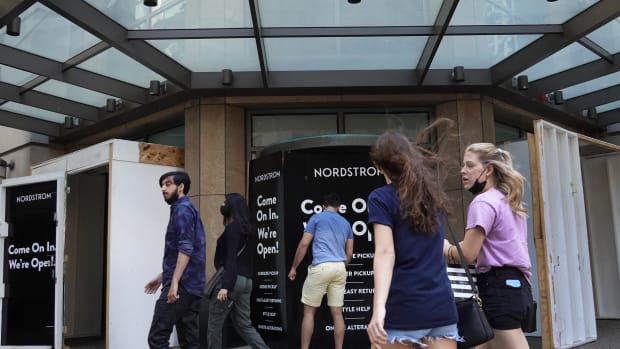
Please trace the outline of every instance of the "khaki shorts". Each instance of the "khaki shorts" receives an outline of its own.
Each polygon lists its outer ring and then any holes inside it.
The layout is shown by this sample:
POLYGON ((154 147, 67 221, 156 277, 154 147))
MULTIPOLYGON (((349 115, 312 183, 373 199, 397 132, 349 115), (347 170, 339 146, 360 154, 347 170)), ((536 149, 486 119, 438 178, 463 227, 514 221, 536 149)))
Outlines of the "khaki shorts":
POLYGON ((301 302, 312 307, 319 307, 322 301, 323 295, 327 293, 328 306, 333 307, 341 307, 344 303, 344 295, 347 273, 344 262, 326 262, 314 266, 310 265, 308 268, 308 274, 303 286, 301 302))

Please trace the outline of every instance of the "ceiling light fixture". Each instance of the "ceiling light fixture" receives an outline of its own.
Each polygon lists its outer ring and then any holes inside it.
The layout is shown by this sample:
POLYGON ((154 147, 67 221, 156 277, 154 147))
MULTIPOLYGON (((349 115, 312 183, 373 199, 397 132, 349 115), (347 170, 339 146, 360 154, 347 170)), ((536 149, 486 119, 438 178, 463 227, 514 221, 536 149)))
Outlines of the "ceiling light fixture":
POLYGON ((80 125, 80 120, 78 117, 70 116, 65 116, 64 124, 64 128, 67 129, 72 129, 75 127, 79 127, 80 125))
POLYGON ((106 111, 111 113, 119 110, 121 105, 122 105, 122 101, 119 99, 112 98, 108 98, 107 100, 106 98, 106 111))
POLYGON ((231 69, 223 69, 222 72, 222 85, 231 85, 233 82, 233 73, 231 69))
POLYGON ((150 81, 149 90, 149 95, 154 96, 158 96, 167 92, 167 86, 166 81, 161 82, 157 80, 152 80, 150 81))
POLYGON ((15 17, 14 19, 9 22, 6 28, 6 33, 11 36, 20 36, 21 18, 19 17, 15 17))
POLYGON ((348 0, 348 3, 353 4, 357 4, 361 2, 361 0, 348 0))
POLYGON ((452 71, 451 75, 452 81, 457 82, 461 82, 465 81, 465 77, 464 68, 463 66, 455 66, 452 71))
POLYGON ((158 5, 158 1, 156 0, 144 0, 144 5, 150 7, 154 7, 158 5))
POLYGON ((516 78, 513 78, 512 83, 513 87, 518 89, 519 90, 526 90, 529 88, 528 81, 528 76, 526 75, 521 75, 516 78))

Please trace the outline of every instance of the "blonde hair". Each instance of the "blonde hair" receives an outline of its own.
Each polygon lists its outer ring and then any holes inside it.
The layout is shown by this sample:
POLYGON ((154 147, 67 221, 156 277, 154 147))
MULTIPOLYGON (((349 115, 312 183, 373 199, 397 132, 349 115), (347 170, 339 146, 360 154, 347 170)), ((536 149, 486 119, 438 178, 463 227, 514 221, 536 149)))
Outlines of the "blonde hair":
POLYGON ((492 165, 494 169, 493 174, 495 178, 495 187, 500 191, 506 195, 506 200, 513 212, 521 216, 527 216, 527 210, 523 204, 523 199, 525 183, 525 178, 513 167, 512 158, 509 152, 497 147, 491 143, 473 143, 466 148, 465 152, 470 152, 476 154, 480 162, 485 165, 492 165))

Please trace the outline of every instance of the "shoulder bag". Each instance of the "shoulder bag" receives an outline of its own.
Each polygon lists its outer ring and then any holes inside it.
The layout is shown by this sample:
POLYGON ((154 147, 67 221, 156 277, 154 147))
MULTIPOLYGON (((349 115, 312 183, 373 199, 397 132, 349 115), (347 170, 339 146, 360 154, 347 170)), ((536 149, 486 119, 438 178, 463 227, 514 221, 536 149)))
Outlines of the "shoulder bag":
MULTIPOLYGON (((222 266, 221 265, 209 279, 206 283, 205 286, 204 296, 208 297, 206 298, 211 298, 216 286, 221 280, 223 276, 224 271, 224 267, 222 266)), ((246 241, 242 247, 237 253, 237 257, 243 252, 246 246, 247 240, 246 241)))
POLYGON ((457 240, 450 224, 446 218, 445 220, 460 257, 460 263, 466 274, 473 293, 472 297, 457 301, 456 302, 459 320, 458 325, 459 335, 464 338, 464 342, 457 342, 457 349, 473 348, 494 338, 494 333, 482 309, 482 302, 478 295, 478 290, 465 259, 460 245, 457 240))

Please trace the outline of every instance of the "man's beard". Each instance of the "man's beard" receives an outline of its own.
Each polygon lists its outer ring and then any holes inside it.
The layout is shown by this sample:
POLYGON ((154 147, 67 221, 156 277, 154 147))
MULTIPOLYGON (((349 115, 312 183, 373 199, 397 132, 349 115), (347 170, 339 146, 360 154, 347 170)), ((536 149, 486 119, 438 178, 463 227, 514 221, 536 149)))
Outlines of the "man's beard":
POLYGON ((178 192, 174 192, 169 198, 164 198, 167 204, 172 204, 178 200, 179 199, 179 195, 178 192))

